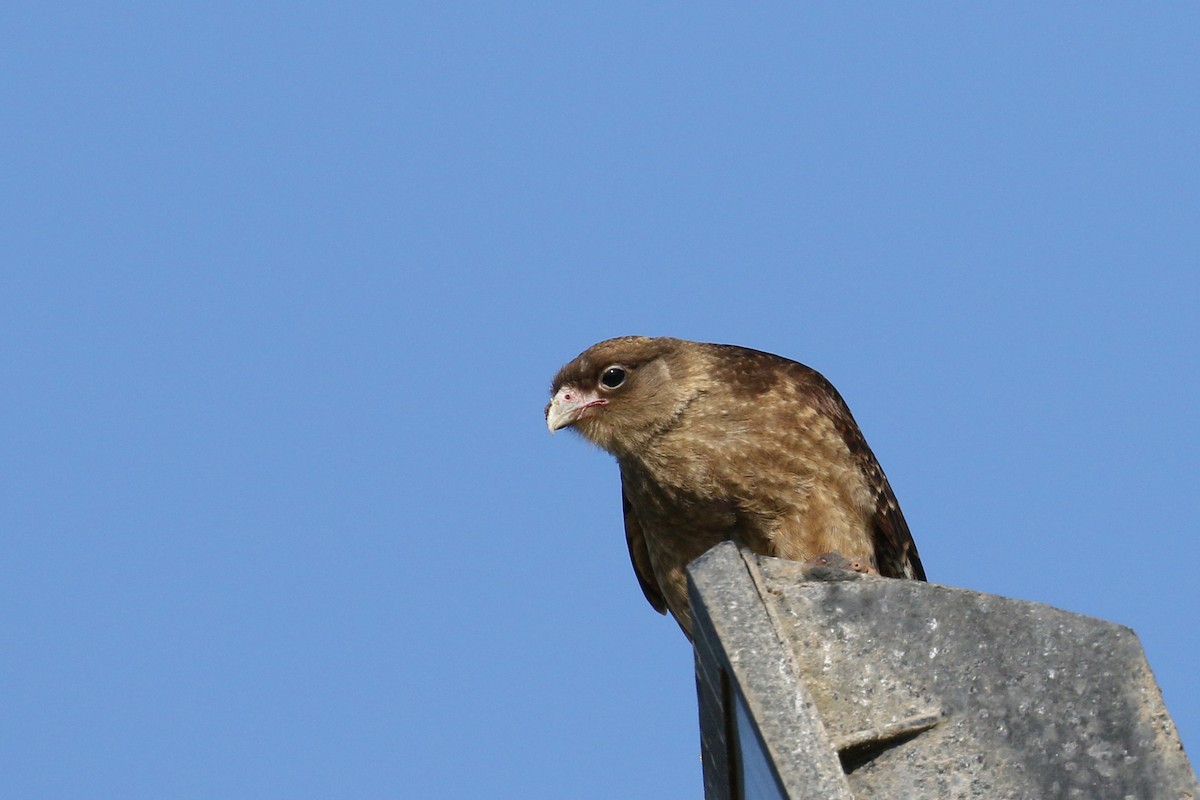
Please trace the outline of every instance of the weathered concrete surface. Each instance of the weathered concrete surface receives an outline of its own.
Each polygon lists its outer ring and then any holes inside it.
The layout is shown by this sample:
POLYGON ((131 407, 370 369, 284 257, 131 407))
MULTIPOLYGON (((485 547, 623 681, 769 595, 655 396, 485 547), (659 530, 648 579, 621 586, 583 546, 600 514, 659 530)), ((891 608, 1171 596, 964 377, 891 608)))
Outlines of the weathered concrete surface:
POLYGON ((795 669, 792 656, 781 644, 736 548, 725 550, 718 546, 695 563, 690 573, 694 624, 706 799, 711 800, 744 800, 747 775, 735 754, 739 740, 736 723, 736 695, 740 695, 758 728, 759 737, 771 763, 775 766, 781 795, 792 800, 851 800, 852 795, 836 751, 831 749, 814 700, 795 669))
POLYGON ((1200 798, 1200 790, 1134 633, 1128 628, 1037 604, 924 583, 879 578, 755 556, 727 542, 702 557, 691 567, 707 798, 723 800, 722 786, 737 778, 736 758, 729 755, 737 735, 725 722, 738 692, 753 716, 786 797, 931 798, 1200 798))

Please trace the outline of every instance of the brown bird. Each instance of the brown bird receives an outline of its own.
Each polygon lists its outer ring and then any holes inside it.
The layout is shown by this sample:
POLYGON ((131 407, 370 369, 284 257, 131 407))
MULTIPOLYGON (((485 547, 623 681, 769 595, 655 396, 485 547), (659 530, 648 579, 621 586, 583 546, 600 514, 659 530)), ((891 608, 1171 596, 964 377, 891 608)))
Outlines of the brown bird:
POLYGON ((889 483, 841 396, 819 372, 786 358, 747 348, 674 339, 629 336, 605 340, 589 348, 557 372, 545 414, 550 432, 568 426, 615 457, 620 468, 626 537, 633 566, 646 598, 660 614, 669 610, 690 639, 691 623, 685 572, 686 565, 722 540, 736 539, 757 553, 800 561, 827 562, 836 553, 861 570, 890 577, 926 580, 917 550, 889 483))

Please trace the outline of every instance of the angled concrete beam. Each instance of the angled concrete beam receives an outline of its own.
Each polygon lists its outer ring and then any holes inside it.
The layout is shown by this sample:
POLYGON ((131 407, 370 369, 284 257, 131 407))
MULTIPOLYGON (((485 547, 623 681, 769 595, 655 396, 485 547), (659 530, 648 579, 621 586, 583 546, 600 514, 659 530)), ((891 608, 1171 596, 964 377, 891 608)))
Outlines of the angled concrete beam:
POLYGON ((726 542, 694 562, 690 570, 706 791, 708 800, 831 798, 1173 798, 1200 798, 1200 790, 1135 635, 1128 628, 1038 604, 918 582, 886 579, 757 556, 726 542))

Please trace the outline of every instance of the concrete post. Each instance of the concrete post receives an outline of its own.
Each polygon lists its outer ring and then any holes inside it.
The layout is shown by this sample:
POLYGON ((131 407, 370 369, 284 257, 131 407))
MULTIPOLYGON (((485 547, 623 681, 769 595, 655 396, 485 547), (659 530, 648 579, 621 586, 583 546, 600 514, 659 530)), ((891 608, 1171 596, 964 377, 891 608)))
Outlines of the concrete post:
POLYGON ((1198 798, 1200 790, 1134 632, 1125 627, 1038 604, 926 583, 880 578, 762 557, 725 542, 694 562, 690 569, 706 800, 834 798, 1115 798, 1198 798))

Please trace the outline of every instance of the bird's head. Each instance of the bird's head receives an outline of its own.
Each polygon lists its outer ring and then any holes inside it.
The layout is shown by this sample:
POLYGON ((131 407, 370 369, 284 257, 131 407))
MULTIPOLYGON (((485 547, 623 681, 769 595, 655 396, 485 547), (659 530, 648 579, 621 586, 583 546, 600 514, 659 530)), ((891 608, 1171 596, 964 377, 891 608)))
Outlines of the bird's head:
POLYGON ((569 426, 591 442, 617 456, 633 453, 643 444, 670 425, 686 405, 693 393, 687 379, 690 373, 686 349, 689 343, 674 339, 631 336, 605 340, 587 349, 558 372, 551 386, 551 399, 545 410, 546 422, 551 432, 569 426))

